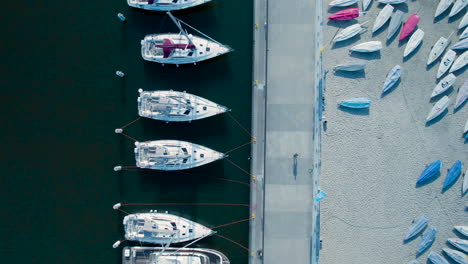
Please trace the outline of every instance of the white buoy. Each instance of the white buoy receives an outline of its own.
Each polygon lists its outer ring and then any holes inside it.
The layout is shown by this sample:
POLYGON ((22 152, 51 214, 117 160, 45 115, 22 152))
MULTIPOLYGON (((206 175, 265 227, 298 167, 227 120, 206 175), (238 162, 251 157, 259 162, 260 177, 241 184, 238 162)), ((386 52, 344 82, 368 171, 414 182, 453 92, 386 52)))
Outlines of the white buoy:
POLYGON ((120 245, 121 241, 117 241, 111 246, 114 248, 116 248, 120 245))
POLYGON ((120 134, 123 132, 123 129, 117 128, 116 130, 115 128, 115 133, 120 134))
POLYGON ((140 87, 138 90, 139 93, 142 93, 143 91, 142 87, 141 89, 140 87))
POLYGON ((113 209, 116 210, 120 208, 121 207, 121 203, 116 203, 118 204, 113 205, 113 209))
POLYGON ((121 71, 116 71, 116 75, 122 78, 125 77, 125 73, 124 73, 121 71))
POLYGON ((122 170, 122 166, 115 166, 114 169, 114 171, 118 171, 122 170))
POLYGON ((117 15, 119 19, 123 22, 126 22, 126 18, 125 17, 122 13, 118 13, 117 15))

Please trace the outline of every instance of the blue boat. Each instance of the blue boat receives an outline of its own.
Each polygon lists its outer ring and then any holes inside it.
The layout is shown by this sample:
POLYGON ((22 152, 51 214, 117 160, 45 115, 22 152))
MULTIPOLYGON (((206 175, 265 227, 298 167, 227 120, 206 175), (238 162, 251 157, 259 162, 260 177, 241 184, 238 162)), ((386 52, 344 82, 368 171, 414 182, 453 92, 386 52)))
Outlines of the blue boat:
POLYGON ((371 101, 369 98, 350 98, 352 99, 345 100, 340 102, 339 105, 345 107, 359 109, 366 108, 370 107, 371 101))
POLYGON ((432 250, 428 256, 428 258, 432 263, 437 264, 450 264, 446 259, 439 254, 438 254, 434 252, 432 250))
POLYGON ((449 186, 455 182, 459 177, 462 171, 463 163, 459 160, 457 160, 448 171, 447 175, 443 184, 443 189, 447 188, 449 186))
POLYGON ((423 234, 422 239, 418 247, 416 254, 419 255, 421 254, 432 245, 435 239, 437 231, 437 229, 433 227, 431 227, 423 234))
POLYGON ((463 50, 468 48, 468 38, 466 38, 462 40, 457 43, 452 47, 450 48, 453 50, 463 50))
POLYGON ((426 216, 422 216, 414 221, 407 234, 404 240, 408 240, 412 238, 418 234, 426 227, 429 220, 430 219, 426 216))
POLYGON ((417 184, 421 183, 435 176, 440 170, 442 166, 442 162, 440 160, 436 160, 424 169, 424 170, 419 177, 417 181, 417 184))
POLYGON ((403 71, 403 69, 400 65, 396 65, 389 73, 387 76, 382 89, 382 93, 384 93, 392 87, 399 79, 403 71))

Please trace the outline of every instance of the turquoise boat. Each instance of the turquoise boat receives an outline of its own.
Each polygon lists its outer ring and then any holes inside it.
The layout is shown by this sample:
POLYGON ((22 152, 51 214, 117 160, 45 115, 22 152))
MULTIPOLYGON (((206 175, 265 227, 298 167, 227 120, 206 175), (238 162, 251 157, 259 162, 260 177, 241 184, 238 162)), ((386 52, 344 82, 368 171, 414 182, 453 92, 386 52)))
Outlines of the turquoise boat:
POLYGON ((350 98, 352 99, 345 100, 340 102, 339 105, 345 107, 357 109, 369 108, 371 103, 371 100, 368 98, 350 98))

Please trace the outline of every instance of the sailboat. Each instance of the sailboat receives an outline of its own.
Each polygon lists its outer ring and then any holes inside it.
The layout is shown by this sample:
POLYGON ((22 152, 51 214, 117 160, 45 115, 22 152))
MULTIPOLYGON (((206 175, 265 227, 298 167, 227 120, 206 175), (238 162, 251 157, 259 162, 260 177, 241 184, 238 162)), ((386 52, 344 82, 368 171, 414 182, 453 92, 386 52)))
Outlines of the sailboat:
POLYGON ((150 34, 145 36, 141 43, 141 53, 144 60, 155 62, 163 64, 176 64, 174 65, 194 63, 201 61, 210 59, 233 51, 233 49, 226 45, 220 43, 192 27, 186 23, 176 18, 169 12, 166 12, 179 29, 180 33, 150 34), (203 37, 188 34, 186 30, 182 28, 182 24, 192 29, 203 36, 203 37))
POLYGON ((127 0, 128 5, 132 7, 156 11, 168 11, 179 10, 188 8, 200 5, 206 3, 210 2, 212 0, 127 0))

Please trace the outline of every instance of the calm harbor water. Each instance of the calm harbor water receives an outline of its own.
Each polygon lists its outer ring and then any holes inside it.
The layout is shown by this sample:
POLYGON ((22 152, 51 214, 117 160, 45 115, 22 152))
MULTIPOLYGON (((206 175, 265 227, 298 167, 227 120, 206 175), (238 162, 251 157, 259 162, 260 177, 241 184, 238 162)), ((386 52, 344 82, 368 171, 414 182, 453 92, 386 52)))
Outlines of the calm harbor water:
MULTIPOLYGON (((251 109, 252 1, 219 1, 205 6, 173 13, 179 18, 222 43, 230 45, 236 51, 229 55, 193 66, 172 67, 143 61, 140 55, 140 41, 146 33, 178 32, 170 19, 162 13, 147 12, 127 7, 125 0, 86 1, 78 3, 37 0, 22 6, 7 2, 3 12, 1 52, 2 59, 0 83, 3 89, 1 134, 3 143, 2 162, 4 168, 0 186, 0 196, 3 202, 2 219, 3 259, 17 263, 121 263, 121 248, 112 250, 112 243, 123 238, 122 221, 124 214, 112 210, 112 205, 118 202, 139 203, 226 203, 249 204, 249 186, 219 179, 223 178, 248 182, 250 177, 227 161, 219 161, 203 167, 178 173, 170 173, 151 171, 124 171, 118 174, 111 169, 116 165, 134 165, 133 142, 112 132, 117 128, 137 118, 136 100, 138 87, 146 90, 171 89, 195 94, 231 108, 233 116, 250 130, 251 109), (115 16, 119 12, 123 12, 129 21, 125 25, 115 16), (127 76, 124 80, 115 76, 115 70, 123 70, 127 76)), ((141 120, 125 129, 125 133, 141 141, 161 139, 178 139, 190 141, 224 152, 250 141, 249 136, 227 114, 185 124, 169 124, 152 120, 141 120)), ((122 207, 124 211, 133 212, 152 209, 166 210, 210 226, 215 226, 248 218, 249 208, 238 206, 199 206, 158 206, 122 207)), ((248 252, 234 244, 217 236, 203 239, 197 246, 217 249, 226 254, 234 264, 247 263, 248 252)), ((219 229, 218 233, 248 247, 248 221, 219 229)), ((248 171, 250 150, 248 146, 230 153, 229 159, 248 171)))

